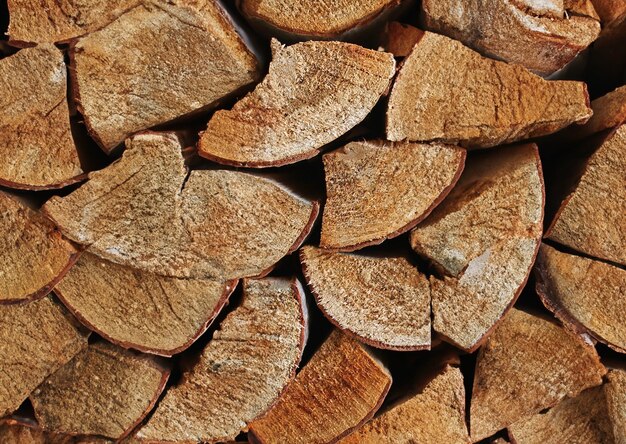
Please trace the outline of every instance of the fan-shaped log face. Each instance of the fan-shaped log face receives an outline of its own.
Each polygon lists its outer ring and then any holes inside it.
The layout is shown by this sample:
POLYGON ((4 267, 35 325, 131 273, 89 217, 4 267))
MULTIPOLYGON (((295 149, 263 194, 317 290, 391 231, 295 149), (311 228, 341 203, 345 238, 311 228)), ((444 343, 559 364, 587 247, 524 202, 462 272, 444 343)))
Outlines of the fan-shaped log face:
POLYGON ((34 48, 26 48, 13 55, 0 60, 0 82, 3 92, 0 96, 0 184, 14 188, 33 189, 58 188, 78 181, 82 173, 81 166, 71 133, 66 93, 67 89, 66 72, 63 53, 52 45, 44 45, 34 48))
POLYGON ((471 435, 474 442, 487 437, 501 429, 523 419, 528 418, 546 408, 554 405, 567 396, 574 396, 586 388, 600 385, 605 371, 594 348, 590 345, 551 321, 513 309, 505 318, 488 340, 478 357, 472 395, 470 417, 471 435))
POLYGON ((406 59, 396 79, 390 96, 387 113, 387 139, 397 141, 403 140, 426 141, 435 140, 461 144, 470 148, 489 147, 552 133, 574 122, 584 122, 591 116, 585 84, 581 82, 565 81, 547 81, 529 72, 520 66, 492 60, 484 57, 456 41, 437 34, 426 32, 406 59))
POLYGON ((202 353, 198 361, 189 372, 185 373, 180 384, 170 388, 147 423, 138 433, 138 437, 150 441, 204 441, 215 442, 233 439, 251 421, 266 411, 276 400, 286 385, 293 377, 301 356, 307 332, 304 295, 298 281, 278 278, 244 281, 244 296, 241 305, 228 315, 202 353))
POLYGON ((55 288, 55 292, 69 309, 87 326, 109 340, 122 346, 167 356, 183 351, 204 332, 226 303, 236 285, 236 281, 223 282, 206 279, 185 279, 166 277, 109 262, 89 253, 84 253, 60 283, 55 288))
POLYGON ((321 147, 342 135, 362 121, 371 110, 388 87, 391 78, 395 72, 395 62, 391 54, 370 50, 349 43, 312 41, 297 44, 284 48, 274 39, 273 44, 273 57, 267 76, 253 91, 235 104, 231 110, 216 111, 199 141, 199 151, 202 156, 226 164, 257 167, 284 165, 315 156, 321 147))
POLYGON ((184 166, 180 142, 170 133, 148 133, 129 139, 127 149, 121 159, 105 169, 91 174, 87 183, 66 197, 54 197, 45 206, 45 210, 57 223, 66 236, 86 246, 88 251, 110 261, 156 273, 176 277, 213 278, 220 280, 262 274, 285 255, 296 249, 306 236, 317 214, 317 205, 301 199, 273 181, 241 172, 213 170, 187 172, 184 166))
POLYGON ((395 143, 390 144, 380 141, 368 142, 353 142, 338 150, 323 156, 326 179, 327 200, 324 209, 320 245, 325 248, 344 250, 352 250, 368 245, 376 244, 407 231, 428 215, 453 187, 461 173, 464 165, 465 151, 454 146, 439 144, 395 143))
POLYGON ((78 252, 70 243, 64 240, 51 222, 41 215, 5 193, 0 191, 0 246, 2 267, 0 267, 0 304, 18 302, 45 296, 63 275, 76 259, 78 252))
POLYGON ((535 145, 519 145, 474 155, 467 163, 464 172, 455 188, 427 219, 411 232, 411 243, 414 250, 431 261, 444 277, 431 280, 431 294, 435 330, 460 347, 469 350, 475 349, 515 300, 527 278, 541 239, 543 215, 543 181, 537 149, 535 145))

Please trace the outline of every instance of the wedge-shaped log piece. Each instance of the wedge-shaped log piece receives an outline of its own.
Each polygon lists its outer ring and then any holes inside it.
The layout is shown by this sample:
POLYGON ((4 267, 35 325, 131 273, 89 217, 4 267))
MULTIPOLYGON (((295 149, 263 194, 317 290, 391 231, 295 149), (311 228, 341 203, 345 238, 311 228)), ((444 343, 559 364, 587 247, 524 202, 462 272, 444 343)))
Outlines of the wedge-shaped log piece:
POLYGON ((611 421, 607 415, 607 404, 603 387, 595 387, 584 391, 574 398, 564 400, 547 412, 537 414, 528 419, 517 422, 508 428, 510 436, 516 444, 596 444, 613 443, 613 433, 611 421))
POLYGON ((227 302, 230 295, 236 286, 236 281, 223 282, 206 279, 184 279, 165 277, 105 261, 89 253, 84 253, 64 278, 55 288, 55 293, 81 322, 107 339, 126 348, 130 347, 147 352, 167 356, 183 351, 202 335, 227 302))
POLYGON ((470 442, 465 419, 465 393, 461 371, 457 368, 447 365, 443 372, 427 384, 421 392, 403 401, 377 417, 340 442, 342 444, 423 443, 448 443, 461 444, 470 442))
POLYGON ((418 350, 430 348, 430 290, 427 278, 404 258, 367 257, 359 255, 330 252, 310 246, 301 248, 300 255, 304 274, 318 305, 329 320, 339 328, 356 336, 362 341, 375 347, 398 350, 418 350))
POLYGON ((91 174, 88 182, 66 197, 53 197, 44 207, 66 236, 87 247, 88 251, 113 262, 168 276, 225 279, 260 275, 285 255, 295 250, 305 238, 317 214, 318 206, 300 198, 273 181, 241 172, 218 170, 186 171, 181 152, 181 144, 172 133, 146 133, 131 138, 121 159, 105 169, 91 174))
POLYGON ((105 342, 100 342, 91 345, 58 370, 33 392, 30 397, 39 425, 46 430, 75 435, 99 435, 115 439, 120 439, 129 433, 148 413, 153 407, 162 391, 169 376, 169 370, 149 356, 137 354, 105 342))
POLYGON ((580 338, 554 323, 537 316, 513 309, 498 326, 478 355, 471 402, 470 417, 471 435, 474 442, 485 438, 514 423, 531 417, 546 408, 554 406, 563 398, 575 396, 584 389, 600 385, 606 370, 601 363, 595 349, 580 338))
POLYGON ((353 142, 340 149, 323 155, 327 198, 324 209, 320 243, 320 247, 350 251, 366 246, 380 243, 387 239, 404 233, 426 217, 432 210, 450 191, 458 179, 463 169, 465 158, 465 150, 449 145, 438 144, 394 143, 390 144, 380 141, 370 142, 353 142))
POLYGON ((334 442, 345 436, 371 418, 381 405, 390 387, 392 379, 387 369, 361 345, 355 340, 335 329, 268 413, 250 425, 251 442, 271 443, 281 442, 309 444, 334 442))
POLYGON ((48 297, 27 304, 13 305, 0 305, 0 357, 0 417, 14 411, 45 378, 69 361, 87 345, 87 336, 69 316, 63 308, 48 297))
POLYGON ((3 264, 0 268, 0 304, 30 300, 45 296, 62 277, 76 260, 78 253, 74 246, 65 240, 50 221, 37 212, 5 193, 0 192, 0 260, 3 264))
POLYGON ((362 121, 371 110, 388 87, 391 78, 395 72, 395 62, 391 54, 370 50, 349 43, 312 41, 284 47, 274 39, 272 43, 273 57, 267 76, 254 90, 234 105, 231 110, 220 110, 214 114, 199 142, 200 155, 222 163, 239 166, 262 167, 284 165, 315 156, 321 147, 342 135, 362 121))
POLYGON ((139 430, 138 437, 149 442, 220 442, 233 439, 253 420, 263 413, 274 403, 293 376, 300 360, 307 333, 307 316, 302 288, 296 279, 267 278, 263 280, 249 280, 244 282, 244 294, 241 306, 228 315, 191 370, 183 375, 181 384, 170 388, 145 426, 139 430))
POLYGON ((622 369, 613 369, 608 372, 607 378, 608 382, 604 386, 605 394, 608 408, 608 412, 613 428, 614 439, 616 444, 622 444, 626 443, 626 372, 622 369))
POLYGON ((484 153, 477 153, 468 160, 465 170, 455 188, 424 222, 417 226, 411 233, 411 245, 416 252, 428 258, 443 275, 442 279, 431 278, 431 295, 435 329, 452 343, 466 350, 474 350, 514 302, 526 281, 539 246, 542 232, 544 191, 541 167, 537 149, 535 145, 518 145, 484 153))
POLYGON ((581 82, 565 81, 547 81, 529 72, 521 66, 488 59, 448 37, 426 32, 405 60, 392 89, 387 112, 387 139, 396 141, 401 140, 429 141, 434 140, 458 143, 469 148, 488 147, 552 133, 574 122, 584 122, 591 116, 585 84, 581 82))
POLYGON ((73 46, 72 55, 78 106, 92 135, 105 151, 109 152, 127 137, 133 133, 215 105, 219 100, 256 80, 259 74, 258 63, 216 0, 202 1, 178 0, 174 2, 147 1, 130 10, 104 28, 79 39, 73 46))
POLYGON ((626 146, 626 125, 622 125, 616 130, 608 134, 600 146, 588 160, 581 178, 575 189, 564 201, 546 234, 547 238, 592 256, 626 265, 626 205, 626 158, 624 154, 626 146))
POLYGON ((3 93, 0 97, 0 184, 9 187, 28 189, 58 188, 76 182, 81 178, 82 170, 72 136, 66 94, 67 89, 66 69, 62 52, 52 45, 43 45, 38 47, 24 49, 13 55, 0 60, 0 82, 3 86, 3 93))
MULTIPOLYGON (((460 4, 452 0, 425 0, 422 4, 423 18, 427 29, 443 34, 460 41, 483 54, 523 66, 542 75, 549 75, 562 68, 597 38, 600 31, 600 24, 596 17, 584 16, 585 8, 590 6, 589 0, 585 1, 586 5, 571 5, 561 0, 552 0, 539 2, 532 0, 513 1, 505 0, 470 0, 460 4), (572 12, 571 6, 578 10, 572 12)), ((590 13, 596 15, 591 6, 590 13)))
POLYGON ((546 307, 552 311, 563 323, 577 332, 590 334, 595 338, 622 352, 626 352, 626 326, 623 321, 626 317, 626 270, 601 262, 561 252, 544 244, 540 249, 535 270, 537 277, 537 291, 546 307))
POLYGON ((622 86, 591 102, 591 107, 593 111, 592 116, 585 125, 575 125, 567 129, 567 135, 573 138, 581 138, 592 135, 607 129, 617 128, 626 122, 626 86, 622 86))
POLYGON ((398 22, 391 22, 387 24, 386 34, 387 32, 386 41, 384 47, 385 51, 392 53, 396 57, 407 57, 411 52, 414 46, 421 38, 423 34, 423 31, 411 25, 398 22))

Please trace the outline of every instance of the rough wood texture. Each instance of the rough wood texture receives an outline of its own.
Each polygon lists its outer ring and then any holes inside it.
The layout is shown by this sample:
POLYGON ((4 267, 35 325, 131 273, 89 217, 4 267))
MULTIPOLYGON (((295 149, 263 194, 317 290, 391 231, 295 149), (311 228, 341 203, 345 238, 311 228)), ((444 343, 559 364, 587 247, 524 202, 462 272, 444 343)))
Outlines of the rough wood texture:
POLYGON ((515 423, 508 428, 510 437, 517 444, 608 444, 614 442, 611 422, 607 415, 607 404, 603 387, 595 387, 584 391, 574 398, 564 400, 546 413, 540 413, 528 419, 515 423))
POLYGON ((419 393, 400 403, 363 426, 352 434, 340 441, 341 444, 428 443, 469 444, 470 440, 465 422, 465 393, 462 373, 458 368, 447 366, 443 372, 437 376, 419 393))
POLYGON ((317 204, 301 199, 274 181, 235 171, 215 170, 198 170, 187 172, 183 162, 180 142, 171 133, 145 133, 129 139, 122 158, 105 169, 91 174, 88 182, 66 197, 53 197, 43 208, 55 220, 66 236, 87 247, 88 251, 113 262, 173 277, 213 278, 221 280, 258 275, 266 271, 285 255, 296 249, 305 238, 317 214, 317 204))
POLYGON ((384 46, 386 51, 391 53, 396 57, 407 57, 411 52, 415 44, 419 41, 423 34, 423 31, 413 26, 407 24, 396 22, 390 22, 387 26, 387 39, 384 46))
POLYGON ((250 425, 250 438, 252 442, 265 443, 277 442, 311 444, 333 442, 345 436, 371 418, 380 406, 391 385, 391 376, 385 367, 355 340, 335 330, 287 388, 282 396, 267 414, 250 425))
POLYGON ((230 295, 237 285, 237 281, 222 282, 205 279, 182 279, 165 277, 105 261, 89 253, 84 253, 54 290, 58 297, 82 323, 110 341, 127 348, 131 347, 142 351, 167 356, 183 351, 202 335, 227 302, 230 295))
POLYGON ((72 138, 66 94, 67 89, 66 70, 62 53, 52 45, 43 45, 38 47, 24 49, 13 55, 0 60, 0 83, 3 87, 3 93, 0 97, 0 184, 8 187, 31 189, 59 188, 80 180, 82 171, 77 152, 72 138))
POLYGON ((65 435, 47 433, 36 427, 24 424, 18 421, 9 419, 0 421, 0 441, 4 444, 77 444, 76 438, 65 435))
POLYGON ((162 1, 145 1, 130 10, 104 28, 79 39, 73 46, 72 56, 75 79, 77 106, 84 116, 86 124, 92 135, 105 151, 109 152, 131 134, 214 105, 219 100, 256 80, 259 75, 258 63, 220 6, 213 0, 196 1, 188 0, 162 1))
POLYGON ((544 409, 556 405, 562 398, 575 396, 584 389, 600 385, 606 370, 601 363, 595 349, 580 338, 554 323, 537 316, 513 309, 498 326, 479 353, 477 361, 470 410, 470 428, 473 441, 478 441, 514 423, 531 417, 544 409))
POLYGON ((0 306, 0 356, 0 417, 14 411, 45 378, 62 366, 87 345, 87 335, 75 325, 62 307, 47 297, 27 304, 0 306))
POLYGON ((626 125, 623 125, 606 136, 601 145, 589 159, 582 176, 574 191, 566 198, 547 232, 546 237, 588 255, 626 265, 626 205, 626 157, 623 150, 626 145, 626 125))
MULTIPOLYGON (((584 11, 578 6, 574 12, 565 1, 559 0, 538 1, 532 0, 513 1, 495 0, 472 0, 461 3, 451 0, 424 0, 422 4, 423 18, 427 29, 449 36, 486 55, 509 62, 519 64, 540 74, 548 75, 562 68, 591 43, 596 39, 600 31, 600 24, 596 18, 583 15, 584 11)), ((596 14, 591 6, 592 14, 596 14)))
POLYGON ((71 266, 76 259, 78 252, 71 244, 63 239, 52 223, 37 212, 29 208, 14 198, 0 191, 0 261, 2 265, 0 269, 0 304, 16 302, 35 299, 46 295, 71 266))
POLYGON ((220 110, 214 114, 199 142, 200 155, 221 163, 240 166, 261 167, 284 165, 315 156, 321 147, 342 135, 362 121, 371 110, 388 87, 395 70, 395 62, 391 54, 369 50, 353 44, 334 42, 307 42, 285 47, 273 39, 272 44, 273 57, 267 76, 253 91, 235 104, 231 110, 220 110))
POLYGON ((39 425, 46 430, 75 435, 99 435, 115 439, 120 439, 130 432, 147 414, 155 404, 169 376, 169 371, 149 357, 141 356, 108 343, 100 342, 90 346, 57 371, 35 390, 30 396, 39 425))
POLYGON ((622 86, 592 101, 591 106, 593 112, 592 116, 585 125, 575 125, 567 129, 567 134, 572 138, 581 138, 586 137, 607 129, 615 128, 623 124, 626 120, 626 86, 622 86))
POLYGON ((464 166, 466 151, 454 146, 440 144, 388 143, 381 141, 351 143, 323 156, 326 184, 326 201, 323 214, 320 247, 348 251, 356 250, 365 246, 377 244, 407 231, 425 218, 450 191, 460 176, 464 166))
POLYGON ((181 383, 170 388, 145 426, 139 430, 138 437, 146 441, 171 442, 214 442, 234 439, 249 423, 267 410, 276 400, 287 384, 294 376, 306 340, 307 330, 306 311, 303 292, 297 280, 293 279, 268 278, 256 281, 252 280, 244 281, 244 296, 241 306, 227 316, 191 370, 183 375, 181 383))
POLYGON ((602 22, 605 26, 609 24, 621 16, 626 12, 626 1, 622 0, 592 0, 593 5, 599 16, 602 22))
POLYGON ((604 387, 608 409, 608 413, 613 426, 613 430, 614 440, 616 444, 626 444, 626 371, 619 369, 613 369, 608 372, 607 378, 608 382, 604 387))
POLYGON ((411 232, 411 245, 414 250, 431 261, 444 276, 440 279, 431 278, 431 292, 434 330, 446 337, 448 341, 466 350, 475 349, 514 302, 526 281, 539 246, 542 230, 544 193, 541 167, 536 145, 518 145, 475 155, 470 158, 456 187, 428 218, 411 232))
POLYGON ((387 136, 388 140, 442 141, 461 144, 470 148, 488 147, 552 133, 574 122, 585 122, 591 115, 585 83, 566 81, 547 81, 529 72, 521 66, 488 59, 448 37, 426 32, 405 60, 392 89, 387 112, 387 136))
POLYGON ((418 271, 416 267, 403 258, 370 257, 350 254, 334 253, 310 246, 301 248, 300 255, 305 277, 319 307, 330 321, 338 327, 356 336, 362 341, 376 347, 398 350, 410 350, 429 349, 431 341, 430 308, 430 290, 427 278, 418 271))
POLYGON ((589 334, 619 351, 626 352, 626 326, 623 321, 626 317, 626 270, 597 261, 561 252, 545 244, 541 246, 536 265, 537 291, 546 307, 552 311, 563 323, 578 332, 589 334))

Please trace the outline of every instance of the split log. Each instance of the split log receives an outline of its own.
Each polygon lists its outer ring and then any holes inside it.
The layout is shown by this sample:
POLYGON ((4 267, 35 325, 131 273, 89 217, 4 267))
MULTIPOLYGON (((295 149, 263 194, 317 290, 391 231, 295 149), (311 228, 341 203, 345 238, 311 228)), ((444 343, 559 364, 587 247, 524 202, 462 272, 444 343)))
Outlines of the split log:
POLYGON ((347 435, 371 418, 381 405, 390 387, 392 380, 388 370, 359 343, 335 329, 291 384, 289 384, 278 402, 262 417, 250 425, 249 439, 254 443, 268 443, 281 442, 309 444, 334 442, 347 435))
POLYGON ((329 320, 340 329, 354 335, 362 341, 375 347, 397 350, 416 350, 429 349, 431 344, 430 301, 430 290, 427 278, 404 258, 382 258, 329 252, 308 245, 299 251, 305 277, 319 307, 329 320))
POLYGON ((564 67, 597 38, 600 32, 600 24, 590 1, 574 2, 552 0, 541 2, 526 0, 518 2, 498 0, 474 0, 460 4, 452 0, 424 0, 422 4, 422 16, 426 29, 449 36, 485 55, 521 65, 541 75, 549 75, 564 67), (586 12, 592 15, 587 17, 586 12))
POLYGON ((87 251, 109 261, 155 273, 175 277, 226 280, 241 277, 264 274, 280 259, 298 248, 308 233, 317 215, 318 205, 301 199, 275 181, 240 172, 221 170, 204 170, 186 171, 178 139, 171 133, 145 133, 127 140, 127 148, 120 160, 103 170, 90 173, 88 182, 66 197, 54 197, 45 204, 44 211, 51 216, 67 237, 86 246, 87 251))
POLYGON ((470 440, 465 422, 465 392, 462 372, 457 368, 447 365, 442 372, 426 385, 423 390, 393 407, 375 418, 352 434, 340 441, 341 444, 420 443, 469 443, 470 440))
POLYGON ((460 144, 469 148, 484 148, 552 133, 572 123, 584 123, 591 115, 585 83, 569 81, 547 81, 529 72, 521 66, 488 59, 450 38, 426 31, 405 61, 396 79, 390 96, 387 113, 387 136, 388 140, 440 141, 460 144))
POLYGON ((387 27, 386 34, 385 51, 392 53, 396 58, 403 58, 408 56, 412 50, 415 44, 419 41, 423 34, 423 31, 413 26, 407 24, 396 22, 390 22, 387 27))
POLYGON ((30 396, 39 425, 45 430, 73 435, 99 435, 115 439, 120 439, 127 435, 148 413, 153 407, 162 391, 169 376, 169 370, 148 356, 141 356, 113 345, 102 342, 91 345, 58 370, 33 392, 30 396))
POLYGON ((613 369, 608 372, 607 379, 607 384, 604 386, 608 409, 608 413, 613 425, 613 435, 616 444, 622 444, 626 443, 626 371, 619 369, 613 369))
POLYGON ((77 40, 72 46, 71 55, 75 86, 74 92, 78 110, 83 114, 86 125, 93 137, 106 152, 110 152, 126 138, 135 132, 213 107, 222 99, 255 81, 260 73, 257 59, 237 32, 221 6, 214 0, 203 1, 179 0, 172 2, 158 0, 145 2, 133 8, 105 27, 77 40))
POLYGON ((427 216, 446 196, 457 181, 464 167, 465 151, 457 147, 442 144, 388 143, 382 141, 354 142, 323 156, 326 184, 326 201, 323 214, 320 247, 343 251, 352 251, 367 246, 381 243, 387 239, 395 237, 411 229, 427 216))
POLYGON ((586 163, 583 174, 574 191, 566 197, 546 233, 547 238, 594 257, 626 265, 626 211, 626 157, 623 152, 626 145, 626 125, 622 125, 604 137, 599 147, 586 163))
POLYGON ((567 326, 577 333, 585 333, 621 352, 626 352, 626 325, 622 322, 626 317, 626 301, 623 297, 626 293, 626 270, 601 262, 561 252, 544 244, 540 250, 535 268, 537 279, 537 292, 548 309, 567 326))
POLYGON ((513 309, 498 326, 479 353, 476 366, 470 412, 470 428, 473 441, 481 440, 512 424, 530 418, 544 409, 555 405, 564 398, 575 396, 584 389, 600 385, 606 370, 601 363, 595 349, 581 338, 571 333, 555 323, 537 316, 513 309))
POLYGON ((428 258, 440 274, 440 278, 431 278, 431 292, 433 316, 433 328, 448 341, 461 348, 472 351, 478 347, 514 302, 525 284, 539 247, 542 231, 544 193, 541 166, 536 145, 519 145, 477 154, 468 159, 465 170, 455 188, 427 219, 411 231, 411 247, 422 256, 428 258))
POLYGON ((217 162, 237 166, 260 167, 278 166, 296 162, 317 155, 320 148, 344 134, 363 120, 386 91, 395 72, 395 62, 392 55, 367 49, 349 43, 312 41, 284 47, 276 40, 272 40, 273 57, 267 76, 254 90, 234 105, 231 110, 220 110, 214 114, 201 138, 198 146, 200 155, 217 162))
POLYGON ((574 398, 564 400, 547 412, 537 414, 528 419, 515 423, 508 428, 510 437, 517 444, 600 444, 614 442, 611 422, 607 415, 607 404, 603 387, 595 387, 584 391, 574 398))
POLYGON ((0 82, 3 86, 3 93, 0 97, 0 184, 8 187, 30 189, 58 188, 77 182, 84 177, 71 133, 68 107, 66 98, 67 84, 63 54, 52 45, 43 45, 38 47, 24 49, 13 55, 0 60, 0 82))
POLYGON ((50 221, 15 198, 0 191, 0 245, 2 268, 0 268, 0 304, 32 300, 45 296, 63 276, 79 256, 77 249, 63 238, 50 221))
POLYGON ((15 411, 34 389, 52 373, 69 361, 87 345, 87 334, 76 325, 62 307, 47 297, 27 304, 13 305, 0 305, 0 345, 0 417, 15 411))
POLYGON ((252 280, 244 281, 244 294, 241 306, 228 315, 202 353, 198 361, 189 372, 184 373, 180 384, 170 388, 145 426, 138 431, 138 438, 148 442, 192 442, 203 441, 216 442, 234 439, 250 422, 265 412, 277 399, 287 384, 294 376, 306 341, 307 331, 307 315, 302 288, 296 279, 269 278, 256 281, 252 280))
POLYGON ((595 134, 605 130, 619 127, 626 122, 626 86, 622 86, 592 101, 591 106, 593 113, 592 117, 583 125, 573 125, 565 131, 565 136, 569 139, 581 139, 595 134))
POLYGON ((221 282, 207 279, 184 279, 165 277, 152 273, 144 272, 103 260, 89 253, 84 253, 55 288, 54 292, 64 304, 82 323, 108 340, 126 348, 134 348, 141 351, 167 356, 182 352, 204 333, 227 302, 238 281, 221 282))
POLYGON ((614 20, 626 13, 626 1, 622 0, 592 0, 593 5, 599 16, 604 26, 611 24, 614 20))

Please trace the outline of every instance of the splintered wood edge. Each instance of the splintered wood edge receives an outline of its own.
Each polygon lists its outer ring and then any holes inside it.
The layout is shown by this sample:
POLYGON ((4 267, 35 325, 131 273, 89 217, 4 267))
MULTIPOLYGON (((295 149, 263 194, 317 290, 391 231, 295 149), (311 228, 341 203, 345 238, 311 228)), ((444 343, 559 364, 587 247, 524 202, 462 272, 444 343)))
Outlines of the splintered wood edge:
POLYGON ((202 149, 202 136, 205 131, 201 131, 199 134, 200 138, 196 145, 198 154, 202 157, 210 161, 227 166, 251 168, 266 168, 286 166, 292 164, 315 157, 320 153, 320 149, 313 149, 303 153, 282 158, 283 159, 272 161, 238 161, 218 156, 202 149))
POLYGON ((224 307, 227 305, 231 295, 237 287, 239 281, 237 278, 224 282, 222 294, 219 299, 213 310, 200 327, 186 342, 178 347, 171 349, 161 349, 144 346, 140 344, 116 339, 105 333, 96 325, 86 319, 80 311, 76 310, 73 306, 64 296, 60 289, 55 288, 53 292, 73 316, 80 321, 83 325, 108 341, 125 349, 133 349, 141 352, 165 357, 169 357, 182 352, 191 346, 196 340, 202 336, 213 323, 224 307))
POLYGON ((456 171, 451 181, 432 202, 428 208, 419 216, 402 227, 389 234, 382 237, 342 247, 334 247, 320 242, 320 248, 334 252, 353 252, 366 247, 378 245, 388 240, 401 235, 412 229, 428 217, 432 212, 447 196, 453 189, 463 173, 467 156, 467 150, 463 148, 454 146, 461 152, 461 158, 456 171))
POLYGON ((15 182, 8 180, 0 178, 0 185, 8 188, 20 190, 35 191, 60 189, 86 180, 88 177, 88 173, 82 173, 80 174, 65 180, 44 185, 31 185, 27 183, 23 182, 15 182))

